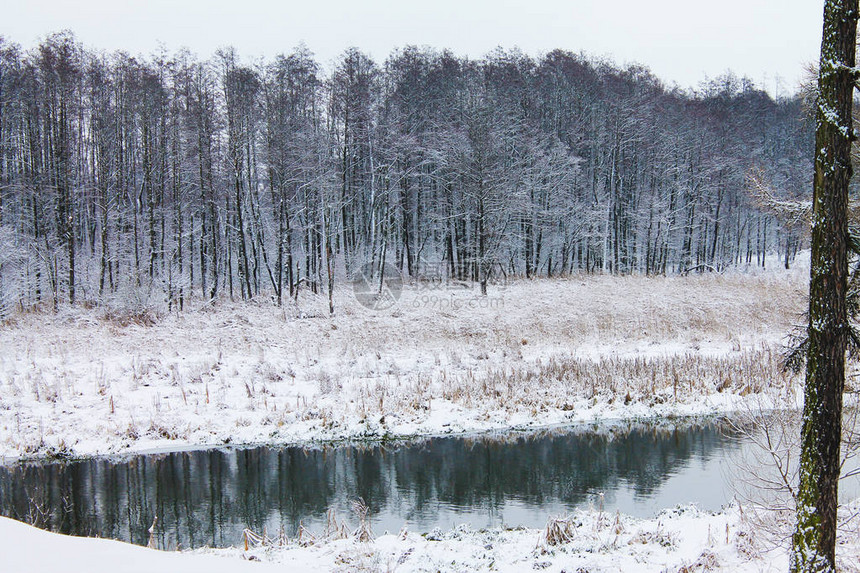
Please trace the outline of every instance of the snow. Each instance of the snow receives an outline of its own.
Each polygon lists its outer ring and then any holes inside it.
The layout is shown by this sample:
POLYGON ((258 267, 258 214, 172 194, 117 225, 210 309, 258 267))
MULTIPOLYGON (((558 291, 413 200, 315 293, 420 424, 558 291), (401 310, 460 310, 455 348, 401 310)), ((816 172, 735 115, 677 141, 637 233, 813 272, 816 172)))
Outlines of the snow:
POLYGON ((397 306, 377 313, 359 305, 346 285, 335 291, 336 315, 328 316, 326 297, 304 294, 280 310, 264 299, 243 303, 220 302, 161 317, 154 325, 123 323, 96 310, 64 308, 58 313, 22 313, 0 329, 0 458, 134 453, 225 444, 292 444, 333 440, 434 435, 556 425, 601 420, 713 414, 741 409, 752 399, 789 392, 798 383, 778 370, 780 346, 803 312, 809 266, 798 265, 788 272, 772 264, 774 270, 684 277, 591 276, 515 282, 491 287, 488 300, 468 288, 417 283, 406 286, 397 306))
MULTIPOLYGON (((404 530, 396 534, 385 533, 365 543, 351 536, 300 543, 296 540, 250 548, 206 549, 182 552, 162 552, 109 540, 69 537, 44 531, 0 517, 0 553, 5 571, 91 573, 125 571, 195 572, 338 571, 374 571, 421 572, 486 571, 513 572, 533 570, 560 571, 715 571, 760 572, 788 570, 788 548, 783 544, 771 550, 747 515, 749 509, 733 505, 717 513, 703 512, 691 505, 667 510, 652 519, 636 519, 622 515, 609 515, 597 510, 581 511, 567 518, 570 525, 564 542, 550 545, 545 529, 501 528, 474 530, 462 525, 449 531, 421 534, 404 530)), ((841 533, 837 559, 845 566, 855 563, 860 555, 856 531, 841 533)))
MULTIPOLYGON (((407 285, 397 307, 374 313, 357 304, 346 286, 336 291, 336 316, 327 315, 325 297, 305 294, 282 310, 263 300, 242 304, 220 303, 162 317, 154 325, 122 324, 93 310, 63 308, 59 315, 25 313, 0 329, 0 454, 9 462, 20 457, 135 453, 229 443, 301 443, 348 438, 445 434, 589 421, 719 413, 802 399, 797 380, 778 372, 776 352, 803 312, 809 265, 786 271, 771 264, 773 270, 676 278, 593 276, 518 282, 490 289, 491 304, 483 304, 473 290, 442 289, 446 304, 423 304, 424 284, 407 285)), ((774 543, 758 530, 750 507, 734 504, 715 514, 680 506, 647 520, 586 509, 566 518, 567 540, 551 545, 544 529, 456 527, 450 531, 382 533, 368 543, 318 532, 314 542, 294 539, 255 546, 164 553, 111 540, 66 537, 0 517, 0 568, 5 571, 113 572, 118 571, 494 571, 786 571, 789 562, 785 538, 774 543)), ((857 531, 842 532, 838 556, 847 567, 860 562, 857 531)))
POLYGON ((254 552, 262 561, 280 563, 302 570, 304 559, 312 558, 320 570, 351 570, 384 571, 396 567, 396 571, 411 572, 454 571, 489 571, 512 572, 532 570, 563 571, 665 571, 706 562, 728 571, 757 571, 771 564, 758 560, 751 560, 738 551, 738 540, 744 538, 739 512, 732 509, 716 515, 701 512, 692 506, 665 512, 655 519, 640 520, 618 515, 608 515, 597 511, 581 512, 568 518, 572 526, 570 538, 565 544, 549 545, 544 530, 516 528, 474 531, 466 527, 458 527, 446 533, 383 535, 372 543, 362 544, 350 539, 327 542, 320 545, 303 548, 293 545, 254 552))
POLYGON ((162 552, 117 541, 91 538, 78 538, 44 531, 4 517, 0 517, 0 567, 6 572, 54 573, 58 572, 73 573, 121 572, 126 573, 176 572, 193 573, 245 572, 264 573, 271 571, 284 571, 281 567, 197 553, 162 552))

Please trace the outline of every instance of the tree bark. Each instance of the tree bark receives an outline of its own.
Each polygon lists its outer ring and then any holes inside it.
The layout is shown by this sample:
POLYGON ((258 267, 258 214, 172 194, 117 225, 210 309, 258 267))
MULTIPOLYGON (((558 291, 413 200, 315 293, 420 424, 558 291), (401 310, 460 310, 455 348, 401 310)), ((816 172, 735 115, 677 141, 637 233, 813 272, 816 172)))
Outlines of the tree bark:
POLYGON ((848 225, 847 220, 848 187, 852 172, 850 152, 854 134, 851 115, 856 72, 854 71, 858 0, 828 0, 825 4, 818 89, 813 206, 807 366, 800 466, 800 481, 797 498, 797 528, 793 536, 790 568, 792 572, 835 572, 835 554, 838 482, 840 470, 841 427, 845 353, 848 331, 846 310, 848 225))

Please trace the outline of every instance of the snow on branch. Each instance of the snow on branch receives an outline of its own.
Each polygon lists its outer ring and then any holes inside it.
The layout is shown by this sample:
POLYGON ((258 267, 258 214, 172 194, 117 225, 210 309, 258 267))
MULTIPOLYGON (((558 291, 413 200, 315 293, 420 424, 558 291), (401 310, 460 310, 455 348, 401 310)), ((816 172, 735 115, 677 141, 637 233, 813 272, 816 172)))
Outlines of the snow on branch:
POLYGON ((807 226, 811 220, 812 210, 812 202, 778 197, 772 187, 765 182, 765 176, 763 170, 751 170, 747 177, 747 187, 757 207, 771 213, 788 226, 807 226))

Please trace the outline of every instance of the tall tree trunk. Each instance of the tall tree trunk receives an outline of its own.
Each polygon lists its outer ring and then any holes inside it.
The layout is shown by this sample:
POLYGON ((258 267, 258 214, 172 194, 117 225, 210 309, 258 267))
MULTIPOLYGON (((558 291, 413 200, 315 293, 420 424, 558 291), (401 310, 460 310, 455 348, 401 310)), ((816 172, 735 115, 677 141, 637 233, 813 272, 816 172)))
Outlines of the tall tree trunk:
POLYGON ((797 528, 792 540, 791 572, 835 572, 835 554, 838 482, 840 470, 841 427, 845 353, 847 338, 846 292, 847 284, 847 206, 849 181, 852 175, 850 150, 854 135, 851 116, 856 73, 854 69, 858 0, 828 0, 825 4, 818 90, 811 258, 807 365, 800 465, 800 481, 797 497, 797 528))

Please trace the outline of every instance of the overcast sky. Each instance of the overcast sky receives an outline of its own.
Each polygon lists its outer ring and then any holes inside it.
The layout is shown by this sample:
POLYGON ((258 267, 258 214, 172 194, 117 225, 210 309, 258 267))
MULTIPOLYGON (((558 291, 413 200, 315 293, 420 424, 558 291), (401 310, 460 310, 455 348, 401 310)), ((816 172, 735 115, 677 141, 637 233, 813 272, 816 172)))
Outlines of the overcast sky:
POLYGON ((699 0, 536 0, 524 1, 502 0, 352 0, 231 0, 6 0, 0 15, 0 34, 29 48, 48 33, 70 28, 86 46, 111 51, 119 48, 135 54, 151 54, 161 42, 171 51, 185 45, 202 57, 208 57, 219 47, 233 44, 244 58, 269 57, 289 51, 302 40, 326 67, 347 47, 356 45, 382 64, 393 48, 413 44, 449 48, 458 54, 478 58, 498 46, 517 47, 534 56, 556 48, 613 58, 618 64, 643 63, 668 84, 688 88, 730 69, 739 75, 747 75, 773 93, 780 79, 783 93, 794 90, 806 64, 817 60, 823 9, 822 0, 721 0, 717 3, 699 0))

